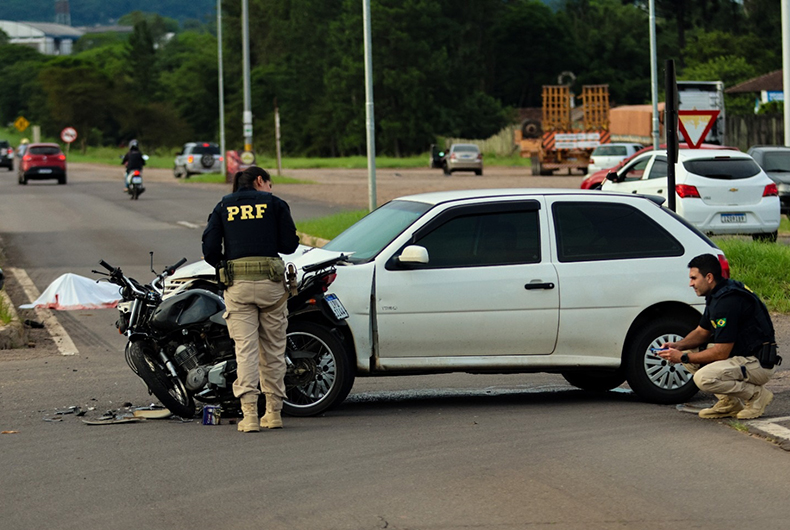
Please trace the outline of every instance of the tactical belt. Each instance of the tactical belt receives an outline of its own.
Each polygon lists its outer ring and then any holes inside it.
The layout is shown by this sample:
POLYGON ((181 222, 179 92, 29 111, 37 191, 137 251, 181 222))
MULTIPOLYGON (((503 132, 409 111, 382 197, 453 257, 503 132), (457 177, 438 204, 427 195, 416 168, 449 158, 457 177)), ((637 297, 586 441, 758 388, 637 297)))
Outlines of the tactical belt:
POLYGON ((223 269, 220 269, 220 280, 227 286, 232 285, 234 280, 244 280, 253 281, 270 280, 276 282, 282 282, 285 268, 284 263, 280 257, 246 257, 229 261, 223 269))

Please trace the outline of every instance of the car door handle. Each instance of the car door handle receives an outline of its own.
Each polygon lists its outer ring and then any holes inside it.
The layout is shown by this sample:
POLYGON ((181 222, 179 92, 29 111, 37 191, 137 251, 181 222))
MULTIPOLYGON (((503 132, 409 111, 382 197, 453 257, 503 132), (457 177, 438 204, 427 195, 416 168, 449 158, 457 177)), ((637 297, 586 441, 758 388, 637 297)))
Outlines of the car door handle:
POLYGON ((553 289, 555 286, 555 284, 551 282, 531 282, 525 285, 525 289, 529 290, 544 289, 544 290, 553 289))

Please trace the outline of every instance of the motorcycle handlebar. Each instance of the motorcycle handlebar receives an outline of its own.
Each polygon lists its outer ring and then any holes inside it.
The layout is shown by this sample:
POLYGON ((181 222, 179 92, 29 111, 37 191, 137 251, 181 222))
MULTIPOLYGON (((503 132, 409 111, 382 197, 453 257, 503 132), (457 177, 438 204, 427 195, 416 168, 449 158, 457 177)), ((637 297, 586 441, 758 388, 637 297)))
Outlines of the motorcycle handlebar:
POLYGON ((110 272, 114 272, 115 270, 115 268, 110 265, 102 259, 100 259, 99 262, 99 264, 110 272))
POLYGON ((167 274, 170 275, 175 274, 173 273, 188 260, 185 258, 183 258, 175 264, 167 268, 166 269, 167 274))

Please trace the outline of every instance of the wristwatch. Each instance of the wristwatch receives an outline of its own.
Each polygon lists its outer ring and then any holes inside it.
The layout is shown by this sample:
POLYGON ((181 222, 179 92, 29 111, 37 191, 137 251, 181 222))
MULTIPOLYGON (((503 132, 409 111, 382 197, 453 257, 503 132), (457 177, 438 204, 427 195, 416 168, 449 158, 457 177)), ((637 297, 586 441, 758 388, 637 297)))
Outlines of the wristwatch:
POLYGON ((683 363, 690 363, 690 361, 688 353, 684 352, 683 352, 680 358, 682 364, 683 363))

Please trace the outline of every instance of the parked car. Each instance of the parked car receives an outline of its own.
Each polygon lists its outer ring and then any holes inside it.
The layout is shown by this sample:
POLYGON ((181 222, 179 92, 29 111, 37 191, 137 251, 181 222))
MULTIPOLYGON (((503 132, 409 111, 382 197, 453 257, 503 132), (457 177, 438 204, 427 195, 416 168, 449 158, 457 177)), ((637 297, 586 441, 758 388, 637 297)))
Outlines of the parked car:
POLYGON ((483 156, 479 148, 476 144, 452 144, 444 159, 444 165, 443 167, 445 175, 450 175, 455 171, 473 171, 478 176, 483 174, 483 156))
MULTIPOLYGON (((572 385, 589 390, 611 390, 626 381, 641 399, 659 403, 681 403, 697 392, 691 375, 681 365, 669 365, 649 350, 679 339, 697 326, 705 303, 687 286, 688 261, 705 252, 718 256, 727 276, 730 268, 724 255, 707 237, 669 210, 642 196, 553 189, 500 189, 438 192, 402 197, 381 206, 324 246, 290 258, 299 268, 345 254, 351 257, 337 267, 336 278, 329 288, 348 312, 348 319, 329 324, 341 339, 355 377, 446 372, 491 373, 553 372, 562 374, 572 385)), ((205 262, 190 269, 188 274, 212 279, 214 271, 205 262)), ((336 382, 332 363, 326 365, 327 396, 336 382)))
POLYGON ((175 156, 173 173, 176 178, 182 177, 189 178, 192 174, 211 173, 217 173, 221 171, 223 160, 218 144, 207 142, 191 142, 184 145, 182 150, 175 156))
POLYGON ((747 150, 747 154, 751 155, 769 177, 776 183, 779 195, 781 206, 781 213, 786 214, 790 214, 790 147, 782 146, 752 146, 747 150))
POLYGON ((61 150, 58 144, 50 143, 30 143, 27 148, 19 163, 18 180, 19 184, 25 185, 31 180, 57 179, 59 185, 67 184, 66 157, 61 150))
MULTIPOLYGON (((647 146, 628 158, 609 168, 600 170, 587 176, 581 183, 581 189, 601 189, 602 184, 606 179, 606 175, 611 171, 617 171, 636 156, 653 150, 653 146, 647 146)), ((699 148, 702 149, 719 149, 739 151, 738 147, 733 147, 702 143, 699 148)), ((683 149, 689 148, 689 145, 685 143, 680 143, 678 148, 683 149)), ((666 144, 660 144, 659 149, 666 149, 666 144)))
POLYGON ((592 153, 588 165, 588 175, 597 171, 610 168, 644 148, 644 145, 633 143, 609 143, 602 144, 595 148, 592 153))
POLYGON ((7 140, 0 140, 0 167, 6 167, 9 171, 13 171, 14 165, 14 150, 7 140))
MULTIPOLYGON (((703 232, 709 234, 751 234, 754 239, 775 241, 780 221, 780 208, 777 186, 748 154, 739 152, 714 152, 696 149, 680 149, 675 171, 676 212, 703 232)), ((668 167, 666 150, 647 152, 635 157, 617 172, 610 172, 602 187, 602 191, 608 191, 668 197, 668 167)))

